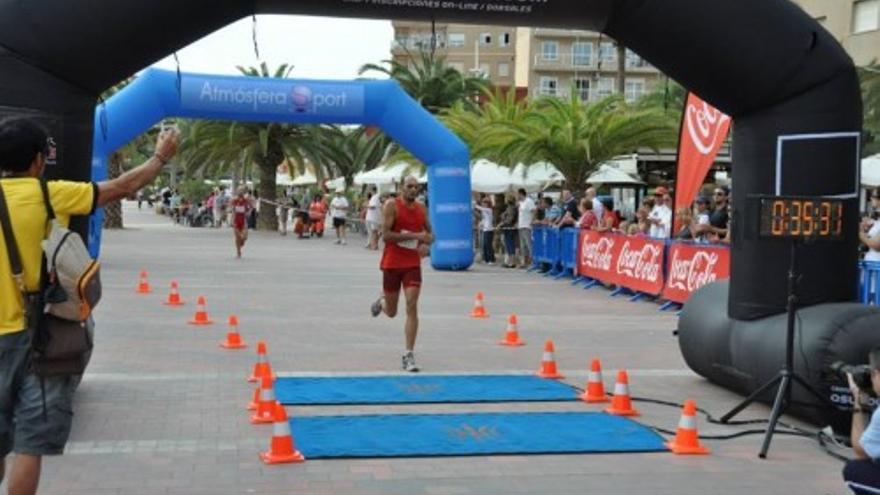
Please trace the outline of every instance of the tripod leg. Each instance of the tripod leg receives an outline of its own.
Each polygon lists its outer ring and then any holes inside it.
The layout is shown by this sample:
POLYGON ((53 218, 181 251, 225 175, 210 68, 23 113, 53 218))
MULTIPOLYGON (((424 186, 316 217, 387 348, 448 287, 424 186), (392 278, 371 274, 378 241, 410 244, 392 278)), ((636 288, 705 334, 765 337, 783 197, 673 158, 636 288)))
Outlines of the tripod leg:
POLYGON ((794 381, 800 385, 809 392, 822 402, 823 404, 833 406, 833 405, 828 397, 825 397, 819 392, 810 384, 804 379, 800 376, 796 374, 791 374, 794 381))
POLYGON ((727 423, 732 418, 752 403, 761 395, 779 382, 782 377, 781 375, 777 375, 776 377, 762 386, 751 394, 742 402, 718 420, 721 423, 727 423))
POLYGON ((783 402, 791 384, 791 377, 787 374, 781 375, 781 380, 774 403, 769 422, 759 456, 760 458, 765 459, 779 417, 782 413, 783 406, 783 402))

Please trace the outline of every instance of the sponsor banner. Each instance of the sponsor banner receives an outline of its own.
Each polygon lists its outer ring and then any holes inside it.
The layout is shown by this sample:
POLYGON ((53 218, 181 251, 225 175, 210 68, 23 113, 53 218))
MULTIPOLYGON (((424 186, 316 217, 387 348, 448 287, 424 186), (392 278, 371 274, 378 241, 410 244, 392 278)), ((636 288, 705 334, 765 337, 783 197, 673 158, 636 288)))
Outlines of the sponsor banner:
POLYGON ((581 230, 577 262, 579 274, 648 294, 659 295, 664 285, 663 271, 665 243, 661 240, 656 240, 645 237, 629 236, 614 234, 607 234, 586 230, 581 230))
POLYGON ((319 115, 330 118, 362 118, 364 111, 364 91, 363 86, 302 81, 253 78, 235 78, 223 79, 192 77, 187 76, 182 82, 182 106, 194 110, 247 114, 276 115, 319 115))
POLYGON ((662 296, 668 300, 683 303, 687 301, 691 294, 704 285, 719 280, 729 278, 730 266, 730 250, 725 246, 682 243, 671 243, 668 252, 668 265, 666 281, 662 296))
MULTIPOLYGON (((694 200, 720 148, 727 136, 731 123, 730 117, 703 101, 693 93, 689 92, 682 120, 679 143, 675 198, 675 211, 682 207, 688 207, 694 200)), ((677 232, 679 228, 677 221, 673 231, 677 232)))

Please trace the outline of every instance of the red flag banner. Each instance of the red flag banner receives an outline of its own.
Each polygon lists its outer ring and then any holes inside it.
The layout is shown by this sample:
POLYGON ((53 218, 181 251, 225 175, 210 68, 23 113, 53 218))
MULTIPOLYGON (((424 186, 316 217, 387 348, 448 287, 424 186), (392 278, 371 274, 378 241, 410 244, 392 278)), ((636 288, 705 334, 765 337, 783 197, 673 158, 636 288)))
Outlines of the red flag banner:
MULTIPOLYGON (((687 207, 693 202, 720 148, 727 136, 732 121, 730 117, 703 101, 693 93, 689 93, 685 107, 680 130, 675 197, 675 212, 681 207, 687 207)), ((678 230, 677 224, 673 231, 678 230)))
POLYGON ((674 243, 670 244, 668 252, 668 267, 665 286, 662 293, 663 297, 671 301, 682 303, 686 302, 692 293, 704 285, 719 280, 729 278, 730 268, 730 251, 726 246, 683 243, 674 243))
POLYGON ((663 290, 663 283, 665 241, 636 236, 626 236, 615 234, 604 234, 584 229, 581 233, 578 261, 578 273, 586 276, 648 294, 657 295, 663 290))

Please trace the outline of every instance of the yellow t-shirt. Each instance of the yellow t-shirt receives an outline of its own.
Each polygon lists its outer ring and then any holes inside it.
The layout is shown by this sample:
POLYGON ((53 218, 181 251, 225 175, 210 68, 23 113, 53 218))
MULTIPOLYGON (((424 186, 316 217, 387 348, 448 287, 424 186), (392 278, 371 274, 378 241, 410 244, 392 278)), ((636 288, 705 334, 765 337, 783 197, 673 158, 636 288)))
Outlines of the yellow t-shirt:
MULTIPOLYGON (((47 231, 47 216, 39 181, 33 178, 7 178, 0 181, 7 202, 14 234, 22 262, 26 286, 29 292, 38 290, 42 260, 41 241, 45 238, 47 231)), ((61 181, 49 181, 48 188, 51 202, 58 221, 67 227, 71 215, 87 215, 93 211, 97 198, 97 186, 92 183, 61 181)), ((12 276, 8 253, 2 230, 0 230, 0 335, 12 333, 24 330, 26 326, 23 313, 22 300, 19 289, 12 276)))

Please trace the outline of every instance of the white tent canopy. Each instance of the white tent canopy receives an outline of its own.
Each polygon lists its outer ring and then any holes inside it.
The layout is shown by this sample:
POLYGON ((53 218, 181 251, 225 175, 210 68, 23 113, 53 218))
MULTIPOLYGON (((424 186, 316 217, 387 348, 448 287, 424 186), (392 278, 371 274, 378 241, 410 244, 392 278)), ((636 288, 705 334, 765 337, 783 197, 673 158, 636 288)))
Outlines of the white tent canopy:
POLYGON ((354 178, 354 184, 359 186, 367 184, 372 185, 384 185, 401 182, 408 175, 407 170, 413 170, 414 168, 411 164, 404 162, 399 162, 388 166, 380 166, 368 171, 357 174, 354 178))
POLYGON ((876 154, 861 160, 861 185, 868 187, 880 187, 880 154, 876 154))
POLYGON ((538 163, 527 167, 523 164, 516 165, 512 170, 485 159, 478 159, 473 164, 471 174, 472 191, 495 194, 513 191, 523 188, 530 192, 540 191, 550 184, 564 180, 563 176, 552 164, 544 163, 538 163))
POLYGON ((317 179, 314 174, 309 171, 304 172, 304 173, 293 179, 290 185, 296 186, 300 186, 311 185, 317 184, 317 179))
POLYGON ((622 185, 623 184, 640 185, 644 184, 644 182, 617 168, 611 165, 603 164, 586 180, 586 183, 595 185, 602 184, 622 185))
POLYGON ((276 185, 280 186, 285 187, 293 185, 293 179, 289 174, 285 173, 276 173, 276 185))
POLYGON ((326 182, 326 186, 328 190, 333 191, 340 189, 346 189, 346 182, 344 177, 339 177, 326 182))

